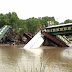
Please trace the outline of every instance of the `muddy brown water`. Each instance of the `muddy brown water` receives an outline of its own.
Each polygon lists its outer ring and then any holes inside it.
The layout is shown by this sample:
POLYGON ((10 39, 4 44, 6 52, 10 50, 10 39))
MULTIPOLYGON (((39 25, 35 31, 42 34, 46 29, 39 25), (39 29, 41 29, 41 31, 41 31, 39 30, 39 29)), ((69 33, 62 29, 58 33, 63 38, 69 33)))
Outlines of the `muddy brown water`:
POLYGON ((9 45, 1 45, 0 48, 0 72, 72 72, 72 47, 66 48, 55 47, 43 46, 39 48, 26 50, 22 47, 25 45, 21 45, 13 47, 9 45))

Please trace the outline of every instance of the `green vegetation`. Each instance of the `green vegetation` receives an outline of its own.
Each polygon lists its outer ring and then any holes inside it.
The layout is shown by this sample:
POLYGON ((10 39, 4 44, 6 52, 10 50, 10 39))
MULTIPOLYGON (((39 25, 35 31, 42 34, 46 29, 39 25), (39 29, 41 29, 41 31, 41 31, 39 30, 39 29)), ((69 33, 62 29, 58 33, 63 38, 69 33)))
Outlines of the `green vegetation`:
POLYGON ((33 17, 25 20, 19 19, 16 13, 14 12, 10 13, 10 12, 6 14, 2 14, 1 12, 0 17, 0 28, 4 25, 8 25, 13 26, 11 27, 15 30, 14 31, 20 34, 22 34, 24 32, 31 32, 33 34, 38 31, 38 27, 43 26, 43 25, 48 26, 47 21, 53 21, 56 26, 58 24, 57 20, 56 22, 54 17, 48 17, 48 16, 40 18, 35 18, 33 17))
POLYGON ((68 19, 64 21, 65 25, 67 23, 72 23, 72 20, 68 19))
MULTIPOLYGON (((0 28, 5 25, 10 25, 14 30, 16 32, 20 34, 23 34, 23 32, 29 32, 33 34, 35 34, 35 31, 36 33, 39 29, 39 27, 45 25, 47 28, 48 24, 47 21, 51 21, 54 22, 54 25, 57 25, 58 23, 55 19, 54 17, 50 17, 46 16, 41 18, 42 17, 36 18, 33 17, 25 20, 21 19, 20 20, 15 12, 10 13, 10 12, 6 14, 2 14, 1 12, 0 17, 0 28)), ((72 23, 72 20, 68 19, 63 22, 64 23, 66 24, 67 23, 72 23)))
POLYGON ((72 23, 72 20, 68 19, 63 22, 60 24, 72 23))

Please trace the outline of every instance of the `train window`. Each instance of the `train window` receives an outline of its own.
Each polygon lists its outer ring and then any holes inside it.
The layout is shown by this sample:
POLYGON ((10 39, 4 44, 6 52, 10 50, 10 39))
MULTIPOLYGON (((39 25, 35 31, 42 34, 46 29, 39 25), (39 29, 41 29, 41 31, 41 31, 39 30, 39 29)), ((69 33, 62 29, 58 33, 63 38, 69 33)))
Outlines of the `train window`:
POLYGON ((60 32, 60 27, 59 30, 60 32))
POLYGON ((64 28, 63 29, 64 31, 64 28))
POLYGON ((68 26, 67 29, 68 31, 68 26))
POLYGON ((60 31, 63 31, 63 28, 60 28, 60 31))
POLYGON ((51 29, 51 33, 52 32, 55 30, 51 29))
POLYGON ((65 28, 64 26, 64 30, 67 30, 66 26, 65 28))
POLYGON ((53 33, 53 28, 52 31, 53 33))

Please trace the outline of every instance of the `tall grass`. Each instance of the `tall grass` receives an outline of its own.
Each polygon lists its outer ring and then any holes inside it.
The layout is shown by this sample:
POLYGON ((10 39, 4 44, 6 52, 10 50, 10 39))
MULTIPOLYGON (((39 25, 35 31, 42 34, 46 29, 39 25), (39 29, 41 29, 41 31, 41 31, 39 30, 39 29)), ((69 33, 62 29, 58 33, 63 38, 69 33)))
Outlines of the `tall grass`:
POLYGON ((45 71, 46 65, 46 63, 41 63, 35 67, 32 68, 32 66, 28 71, 27 69, 29 68, 25 69, 25 66, 24 66, 20 68, 20 66, 18 66, 18 71, 21 72, 47 72, 45 71))

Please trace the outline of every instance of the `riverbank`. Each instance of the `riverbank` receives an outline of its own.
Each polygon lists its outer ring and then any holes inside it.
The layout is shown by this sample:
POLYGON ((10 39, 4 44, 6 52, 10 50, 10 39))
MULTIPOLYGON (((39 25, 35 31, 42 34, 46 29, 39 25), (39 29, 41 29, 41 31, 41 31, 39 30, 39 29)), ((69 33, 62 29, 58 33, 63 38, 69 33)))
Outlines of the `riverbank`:
POLYGON ((25 45, 26 44, 21 44, 13 46, 9 44, 0 44, 0 47, 24 47, 25 45))

